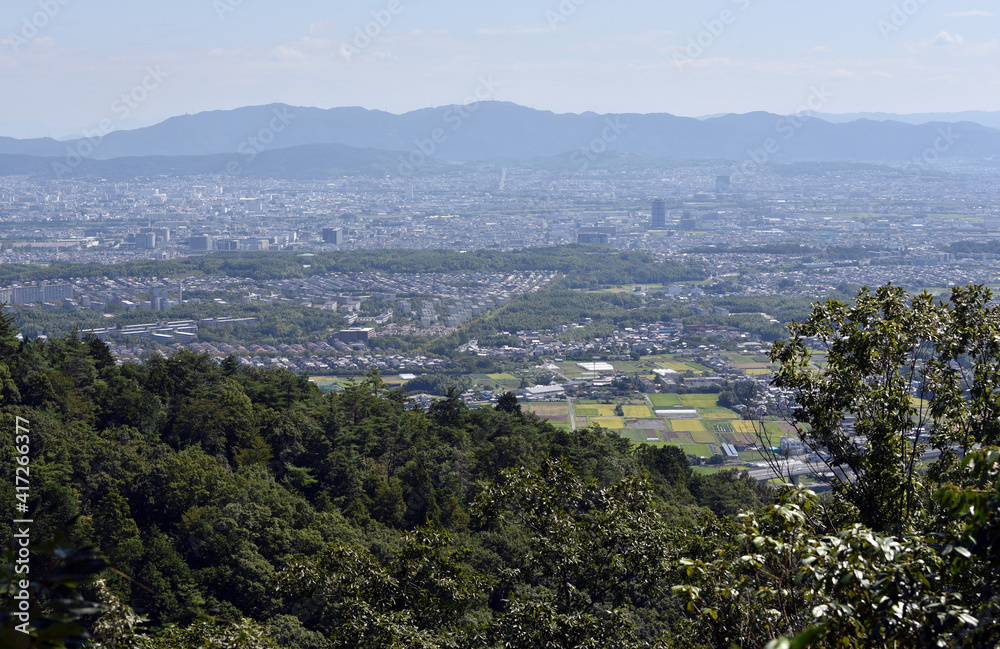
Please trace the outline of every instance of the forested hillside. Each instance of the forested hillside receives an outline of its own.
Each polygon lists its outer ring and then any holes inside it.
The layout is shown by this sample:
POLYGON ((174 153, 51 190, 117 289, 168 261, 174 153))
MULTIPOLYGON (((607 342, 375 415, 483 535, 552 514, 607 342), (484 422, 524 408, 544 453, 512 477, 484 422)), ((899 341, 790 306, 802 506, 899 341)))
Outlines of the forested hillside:
MULTIPOLYGON (((288 372, 255 370, 189 353, 117 367, 101 340, 72 337, 18 344, 6 322, 0 377, 2 384, 4 464, 9 470, 17 415, 30 424, 32 536, 40 541, 61 535, 66 546, 99 548, 115 571, 103 573, 108 590, 149 620, 147 629, 174 622, 186 624, 205 612, 230 620, 256 619, 286 647, 323 647, 319 633, 357 647, 361 639, 335 624, 345 613, 337 608, 300 614, 312 595, 287 573, 302 562, 310 566, 331 556, 358 562, 357 570, 395 570, 416 551, 456 572, 456 589, 478 585, 451 618, 407 622, 429 633, 444 633, 445 628, 479 629, 508 606, 503 602, 513 594, 547 596, 551 576, 530 574, 531 531, 497 516, 485 516, 475 502, 508 469, 530 472, 559 470, 559 477, 596 494, 627 482, 644 494, 643 508, 635 513, 651 524, 690 527, 701 517, 702 504, 723 515, 762 501, 768 494, 732 475, 693 476, 682 453, 656 449, 637 456, 625 438, 599 430, 561 431, 518 409, 470 411, 452 395, 425 412, 406 409, 402 391, 387 391, 378 375, 361 377, 341 394, 322 395, 312 383, 288 372), (549 458, 564 458, 573 465, 549 464, 549 458)), ((650 617, 646 634, 655 635, 670 596, 661 593, 642 604, 650 617)), ((406 607, 390 593, 372 607, 398 612, 406 607)), ((15 501, 13 479, 0 482, 4 502, 15 501)), ((641 540, 641 529, 613 541, 625 547, 641 540)), ((11 523, 2 521, 0 535, 11 539, 11 523)), ((602 569, 593 557, 581 552, 579 557, 602 569)), ((93 600, 98 592, 90 586, 83 591, 93 600)))
POLYGON ((180 277, 186 275, 211 275, 250 278, 260 280, 303 277, 331 272, 384 272, 407 273, 553 271, 572 275, 572 288, 639 283, 666 283, 707 278, 705 271, 673 260, 659 261, 650 253, 613 250, 605 246, 571 244, 547 248, 527 249, 513 252, 484 250, 471 254, 448 250, 362 250, 301 255, 290 252, 232 252, 165 260, 136 260, 114 265, 56 262, 47 266, 8 264, 0 265, 0 284, 86 276, 123 277, 180 277))
MULTIPOLYGON (((117 366, 102 341, 74 336, 18 343, 8 316, 0 319, 0 387, 5 503, 24 503, 31 517, 30 637, 16 630, 21 578, 9 553, 0 587, 5 594, 0 643, 5 647, 78 646, 86 635, 102 647, 753 647, 800 634, 793 647, 993 646, 997 638, 999 452, 977 444, 996 444, 994 391, 977 391, 974 410, 964 410, 961 390, 938 400, 942 419, 965 414, 966 429, 935 429, 935 434, 966 435, 964 458, 953 457, 925 481, 903 442, 846 460, 865 485, 903 485, 891 494, 845 486, 827 500, 791 487, 774 491, 733 473, 697 475, 677 448, 640 446, 599 428, 564 432, 525 412, 509 393, 494 407, 471 411, 452 393, 425 410, 407 408, 405 393, 388 389, 376 374, 360 377, 339 394, 322 395, 307 379, 285 371, 257 370, 188 353, 117 366), (30 497, 16 491, 12 458, 30 457, 30 497), (899 501, 907 504, 888 521, 882 514, 899 501)), ((819 435, 845 409, 863 412, 867 371, 891 377, 899 359, 875 363, 889 338, 903 357, 913 342, 945 334, 941 386, 947 381, 948 353, 972 360, 985 386, 997 372, 996 345, 979 335, 997 323, 979 318, 991 296, 972 290, 955 294, 953 310, 920 303, 910 308, 892 291, 849 307, 835 303, 795 330, 793 342, 774 351, 784 368, 779 380, 819 399, 811 411, 797 415, 819 435), (830 356, 831 377, 857 361, 849 395, 810 381, 801 336, 822 335, 821 325, 839 319, 843 354, 830 356), (871 305, 896 299, 898 309, 881 313, 871 305), (914 326, 935 316, 940 329, 914 326)), ((889 406, 872 411, 870 436, 876 441, 915 407, 891 379, 880 394, 889 406)), ((7 541, 21 528, 3 519, 0 534, 7 541)))

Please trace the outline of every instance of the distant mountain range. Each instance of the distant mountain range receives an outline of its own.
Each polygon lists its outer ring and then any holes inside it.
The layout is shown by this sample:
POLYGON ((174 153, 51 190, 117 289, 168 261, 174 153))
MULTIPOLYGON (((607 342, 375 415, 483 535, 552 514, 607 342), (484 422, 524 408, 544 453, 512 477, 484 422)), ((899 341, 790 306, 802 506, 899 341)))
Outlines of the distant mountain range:
POLYGON ((961 111, 963 112, 901 114, 878 112, 833 114, 819 113, 815 116, 833 123, 842 123, 865 119, 880 121, 895 121, 915 125, 936 122, 954 123, 959 122, 972 122, 991 128, 1000 129, 1000 111, 989 112, 985 111, 961 111))
MULTIPOLYGON (((865 119, 876 121, 894 121, 914 125, 925 124, 929 122, 955 123, 962 122, 973 122, 985 127, 1000 129, 1000 111, 962 111, 956 112, 919 113, 904 114, 880 112, 835 113, 813 113, 813 116, 832 123, 840 124, 865 119)), ((700 116, 699 120, 707 120, 727 115, 723 113, 700 116)))
POLYGON ((904 163, 924 155, 989 160, 1000 152, 1000 130, 969 121, 910 124, 893 120, 857 119, 834 124, 827 116, 797 119, 762 112, 698 119, 662 114, 557 114, 503 102, 485 102, 477 104, 423 109, 399 115, 360 108, 324 109, 269 105, 175 117, 148 127, 74 140, 0 138, 0 173, 84 175, 225 173, 317 178, 330 173, 396 172, 403 175, 437 172, 447 163, 502 160, 511 162, 563 158, 569 168, 586 166, 603 152, 679 160, 713 160, 773 162, 851 162, 904 163))

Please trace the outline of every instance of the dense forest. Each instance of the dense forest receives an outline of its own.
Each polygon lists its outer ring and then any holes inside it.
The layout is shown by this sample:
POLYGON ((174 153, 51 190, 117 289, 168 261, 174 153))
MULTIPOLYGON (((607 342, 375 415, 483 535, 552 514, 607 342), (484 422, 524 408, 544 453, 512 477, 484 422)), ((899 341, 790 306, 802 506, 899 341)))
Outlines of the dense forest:
POLYGON ((176 277, 210 275, 268 280, 302 277, 332 272, 371 272, 416 273, 554 271, 573 276, 574 288, 641 283, 658 283, 706 279, 704 269, 669 260, 659 261, 647 252, 617 251, 606 246, 573 244, 509 252, 482 250, 473 255, 451 250, 364 250, 297 255, 293 252, 226 252, 168 260, 135 260, 113 265, 58 262, 46 266, 7 264, 0 265, 0 284, 78 277, 176 277))
MULTIPOLYGON (((452 392, 425 411, 407 407, 405 392, 389 389, 375 373, 324 396, 306 379, 286 371, 253 369, 187 352, 118 366, 101 340, 71 336, 19 343, 9 316, 0 318, 0 400, 5 503, 24 503, 31 516, 30 581, 26 591, 33 635, 17 632, 21 578, 11 545, 1 577, 0 644, 6 647, 286 647, 567 647, 777 647, 993 646, 998 640, 1000 457, 996 428, 998 359, 997 310, 982 291, 956 292, 949 306, 906 300, 891 289, 849 305, 832 301, 792 331, 792 340, 775 348, 780 384, 798 390, 805 408, 795 416, 828 442, 857 477, 826 498, 789 486, 772 489, 731 471, 702 476, 676 447, 637 446, 601 428, 562 431, 523 411, 511 393, 494 406, 470 411, 452 392), (927 475, 919 470, 904 434, 916 407, 893 373, 916 349, 937 389, 932 403, 942 423, 932 433, 953 440, 955 450, 927 475), (865 415, 872 447, 866 456, 841 445, 835 423, 845 410, 865 415), (827 336, 833 340, 826 385, 808 370, 806 338, 827 336), (978 384, 968 400, 949 370, 957 357, 971 364, 978 384), (15 491, 14 467, 30 457, 30 492, 15 491), (916 343, 933 339, 934 355, 916 343)), ((4 518, 0 527, 5 543, 21 529, 4 518)))

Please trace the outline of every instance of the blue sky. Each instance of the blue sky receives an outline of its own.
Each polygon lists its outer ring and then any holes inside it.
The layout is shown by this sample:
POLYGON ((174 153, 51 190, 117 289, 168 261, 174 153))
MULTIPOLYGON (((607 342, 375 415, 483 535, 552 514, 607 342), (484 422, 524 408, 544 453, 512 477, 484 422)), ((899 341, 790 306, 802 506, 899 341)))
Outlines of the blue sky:
POLYGON ((464 101, 475 94, 558 112, 667 112, 686 116, 756 110, 793 113, 820 90, 822 112, 1000 110, 1000 9, 995 2, 924 0, 714 0, 710 2, 609 2, 605 0, 509 0, 499 3, 404 0, 339 1, 186 0, 5 0, 0 15, 0 74, 6 99, 0 105, 0 134, 23 135, 41 125, 54 134, 88 128, 110 119, 118 129, 154 122, 179 114, 275 102, 323 107, 360 106, 397 112, 464 101), (121 95, 133 98, 128 111, 122 111, 121 95))

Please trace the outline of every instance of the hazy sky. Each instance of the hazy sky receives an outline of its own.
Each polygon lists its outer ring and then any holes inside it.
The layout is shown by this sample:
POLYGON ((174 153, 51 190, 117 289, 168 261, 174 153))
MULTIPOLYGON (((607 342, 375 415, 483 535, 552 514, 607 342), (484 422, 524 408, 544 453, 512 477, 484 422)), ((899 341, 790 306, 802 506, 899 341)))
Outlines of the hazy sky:
POLYGON ((110 118, 120 128, 158 121, 177 114, 275 102, 323 107, 360 106, 397 112, 462 102, 475 95, 560 112, 666 112, 688 116, 759 110, 791 114, 809 100, 823 112, 887 111, 901 113, 1000 109, 1000 3, 952 0, 745 0, 630 2, 599 0, 507 0, 503 2, 391 0, 4 0, 0 16, 0 134, 24 136, 37 123, 53 134, 90 127, 110 118))

